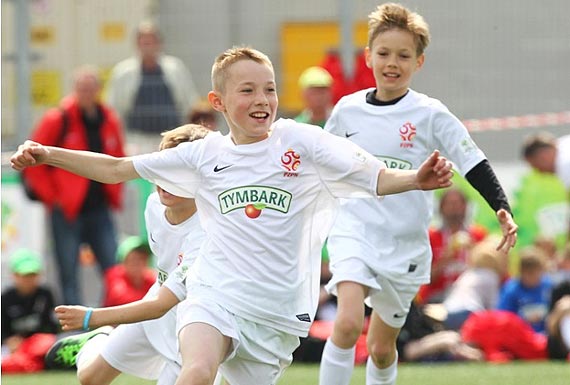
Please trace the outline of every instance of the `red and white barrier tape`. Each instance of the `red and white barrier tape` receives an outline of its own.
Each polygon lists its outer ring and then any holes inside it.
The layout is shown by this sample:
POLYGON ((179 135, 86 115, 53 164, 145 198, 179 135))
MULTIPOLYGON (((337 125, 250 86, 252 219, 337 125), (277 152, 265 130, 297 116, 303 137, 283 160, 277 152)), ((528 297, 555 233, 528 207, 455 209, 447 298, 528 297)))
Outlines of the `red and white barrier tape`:
POLYGON ((470 132, 497 131, 538 127, 559 126, 559 125, 570 124, 570 111, 561 111, 563 112, 551 113, 531 114, 527 115, 496 118, 474 119, 466 120, 462 121, 470 132))

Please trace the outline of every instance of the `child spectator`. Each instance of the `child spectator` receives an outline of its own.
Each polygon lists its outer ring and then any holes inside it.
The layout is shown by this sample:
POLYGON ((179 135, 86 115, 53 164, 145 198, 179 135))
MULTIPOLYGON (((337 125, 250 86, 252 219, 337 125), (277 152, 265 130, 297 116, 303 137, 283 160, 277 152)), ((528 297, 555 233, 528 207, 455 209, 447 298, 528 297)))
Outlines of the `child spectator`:
POLYGON ((2 293, 1 304, 2 373, 34 372, 44 369, 43 356, 55 341, 59 327, 53 313, 54 301, 51 291, 40 283, 42 268, 42 261, 36 253, 27 249, 19 249, 10 257, 10 269, 12 274, 13 284, 2 293))
POLYGON ((501 284, 506 276, 508 267, 508 259, 507 255, 496 250, 494 244, 495 240, 491 238, 483 241, 473 247, 468 256, 468 268, 459 277, 451 287, 448 295, 441 305, 426 305, 424 311, 429 314, 438 306, 442 306, 444 310, 444 316, 442 320, 446 329, 459 330, 462 324, 472 312, 494 309, 497 305, 501 284))
POLYGON ((546 257, 541 249, 532 246, 523 249, 520 253, 520 277, 511 279, 505 283, 501 290, 498 306, 498 310, 504 310, 512 312, 516 314, 531 325, 534 330, 538 332, 545 332, 545 319, 549 309, 552 286, 552 282, 545 272, 546 257))
POLYGON ((147 242, 143 238, 136 236, 130 236, 123 241, 119 246, 117 252, 117 264, 105 273, 105 289, 106 291, 103 306, 106 307, 129 303, 143 298, 150 288, 154 283, 156 279, 156 273, 149 265, 152 260, 152 252, 147 242))

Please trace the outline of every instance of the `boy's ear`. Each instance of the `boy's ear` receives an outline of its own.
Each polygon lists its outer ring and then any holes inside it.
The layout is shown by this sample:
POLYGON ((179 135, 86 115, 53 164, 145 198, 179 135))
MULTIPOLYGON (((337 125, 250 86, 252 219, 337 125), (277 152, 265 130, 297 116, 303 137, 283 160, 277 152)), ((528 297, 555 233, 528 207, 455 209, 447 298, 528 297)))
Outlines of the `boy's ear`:
POLYGON ((368 68, 372 68, 371 57, 371 55, 370 48, 367 46, 364 51, 365 59, 366 64, 368 68))
POLYGON ((422 68, 425 61, 425 54, 421 54, 417 59, 417 65, 416 70, 418 70, 422 68))
POLYGON ((208 100, 212 107, 217 111, 221 112, 225 112, 225 107, 221 98, 219 94, 215 91, 210 91, 208 94, 208 100))

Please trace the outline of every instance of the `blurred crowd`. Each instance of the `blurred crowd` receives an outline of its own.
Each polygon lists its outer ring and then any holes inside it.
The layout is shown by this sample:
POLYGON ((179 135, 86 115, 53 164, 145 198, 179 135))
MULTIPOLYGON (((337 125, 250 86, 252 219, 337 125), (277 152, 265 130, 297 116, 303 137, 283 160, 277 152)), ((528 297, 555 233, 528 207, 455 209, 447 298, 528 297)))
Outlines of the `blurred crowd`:
MULTIPOLYGON (((431 283, 421 288, 398 340, 399 358, 406 361, 481 360, 500 362, 516 359, 568 359, 570 344, 570 216, 568 190, 556 169, 555 154, 563 139, 543 133, 528 138, 521 150, 521 158, 529 167, 512 199, 514 216, 520 227, 517 247, 508 256, 496 250, 496 230, 475 216, 477 202, 460 182, 437 197, 439 223, 430 228, 429 234, 433 253, 431 283)), ((87 245, 97 261, 104 283, 102 303, 105 307, 141 299, 155 280, 151 253, 146 240, 134 235, 121 239, 112 220, 112 211, 121 208, 125 197, 121 186, 102 185, 63 171, 41 166, 29 170, 24 177, 27 186, 47 210, 62 298, 57 300, 42 279, 43 259, 33 251, 21 248, 10 257, 12 284, 2 295, 2 372, 34 371, 43 369, 43 356, 60 331, 52 313, 56 303, 84 304, 77 276, 80 251, 87 245)), ((44 144, 98 152, 118 156, 158 150, 160 133, 185 123, 201 124, 214 131, 218 130, 220 118, 210 105, 206 95, 200 96, 195 87, 190 72, 181 60, 162 51, 162 38, 155 24, 143 22, 135 33, 136 55, 116 64, 104 91, 97 69, 82 66, 75 72, 72 92, 62 100, 59 106, 47 112, 34 129, 31 139, 44 144)), ((374 78, 358 52, 354 77, 344 76, 337 52, 329 52, 322 63, 316 63, 301 74, 299 82, 304 108, 293 119, 323 127, 339 97, 360 88, 374 86, 374 78)), ((297 360, 318 361, 335 316, 335 298, 322 289, 317 317, 310 334, 297 351, 297 360)), ((326 243, 322 253, 321 281, 324 288, 330 276, 326 243)), ((366 361, 365 328, 361 343, 357 343, 356 361, 366 361)))

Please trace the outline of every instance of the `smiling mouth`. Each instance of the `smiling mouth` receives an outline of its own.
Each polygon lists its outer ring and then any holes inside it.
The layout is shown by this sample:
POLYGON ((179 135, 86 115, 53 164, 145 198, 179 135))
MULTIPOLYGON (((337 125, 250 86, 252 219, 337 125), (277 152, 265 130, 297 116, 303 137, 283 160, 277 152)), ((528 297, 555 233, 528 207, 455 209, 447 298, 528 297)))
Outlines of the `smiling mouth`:
POLYGON ((389 78, 399 78, 400 76, 399 74, 389 73, 384 73, 383 76, 389 78))
POLYGON ((250 117, 257 119, 267 119, 270 115, 269 113, 265 112, 255 112, 250 114, 250 117))

